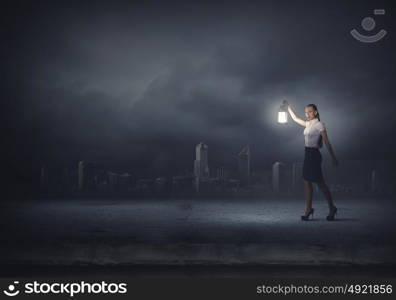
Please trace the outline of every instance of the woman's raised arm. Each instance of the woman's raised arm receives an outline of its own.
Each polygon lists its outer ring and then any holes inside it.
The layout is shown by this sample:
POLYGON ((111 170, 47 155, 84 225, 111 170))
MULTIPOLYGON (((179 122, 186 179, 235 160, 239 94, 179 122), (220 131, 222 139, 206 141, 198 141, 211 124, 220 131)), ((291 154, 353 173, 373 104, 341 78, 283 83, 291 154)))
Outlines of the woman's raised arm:
POLYGON ((297 117, 297 116, 293 110, 292 109, 288 102, 285 99, 283 102, 284 105, 287 105, 289 114, 291 115, 291 117, 295 122, 304 127, 306 127, 306 121, 301 119, 302 118, 297 117))

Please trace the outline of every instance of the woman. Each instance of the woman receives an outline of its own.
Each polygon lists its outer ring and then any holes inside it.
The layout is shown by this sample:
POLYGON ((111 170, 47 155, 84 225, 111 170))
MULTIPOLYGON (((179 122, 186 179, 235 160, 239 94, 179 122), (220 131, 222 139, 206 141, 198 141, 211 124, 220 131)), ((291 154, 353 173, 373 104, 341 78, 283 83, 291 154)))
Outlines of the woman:
POLYGON ((321 166, 322 158, 319 148, 321 148, 324 142, 332 158, 333 165, 337 167, 338 163, 332 148, 323 122, 320 121, 320 116, 317 108, 315 104, 310 104, 305 107, 305 113, 307 120, 299 119, 286 100, 282 103, 288 107, 288 111, 295 122, 305 127, 304 131, 305 143, 305 153, 303 167, 304 191, 306 202, 306 207, 305 214, 300 218, 303 220, 309 220, 311 214, 313 219, 314 210, 312 207, 312 199, 313 193, 312 182, 316 183, 321 191, 322 191, 328 203, 329 209, 328 221, 332 221, 337 213, 337 209, 333 201, 331 193, 323 178, 321 166))

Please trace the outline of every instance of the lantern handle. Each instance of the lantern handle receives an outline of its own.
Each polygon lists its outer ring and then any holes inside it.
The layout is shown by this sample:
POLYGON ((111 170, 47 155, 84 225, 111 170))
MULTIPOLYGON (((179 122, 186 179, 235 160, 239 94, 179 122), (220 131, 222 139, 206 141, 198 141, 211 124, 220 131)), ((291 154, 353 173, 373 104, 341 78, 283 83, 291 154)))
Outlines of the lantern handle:
POLYGON ((283 100, 281 106, 280 106, 282 110, 287 111, 287 110, 289 106, 289 104, 287 100, 283 100))

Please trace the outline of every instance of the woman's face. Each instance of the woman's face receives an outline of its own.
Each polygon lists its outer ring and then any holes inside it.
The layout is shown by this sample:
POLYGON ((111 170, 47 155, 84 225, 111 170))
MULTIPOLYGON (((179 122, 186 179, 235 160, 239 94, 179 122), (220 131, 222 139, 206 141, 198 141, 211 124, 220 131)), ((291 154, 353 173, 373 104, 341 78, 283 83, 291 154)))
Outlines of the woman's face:
POLYGON ((316 116, 314 108, 310 106, 306 106, 308 107, 305 107, 305 113, 307 120, 312 120, 317 117, 316 116))

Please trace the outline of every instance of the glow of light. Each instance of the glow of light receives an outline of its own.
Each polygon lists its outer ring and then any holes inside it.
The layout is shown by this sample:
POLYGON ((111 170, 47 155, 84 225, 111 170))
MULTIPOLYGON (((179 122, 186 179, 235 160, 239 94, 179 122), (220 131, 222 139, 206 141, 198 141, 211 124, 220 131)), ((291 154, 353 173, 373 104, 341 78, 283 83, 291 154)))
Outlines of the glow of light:
POLYGON ((279 111, 278 114, 278 123, 287 123, 287 112, 283 111, 279 111))

